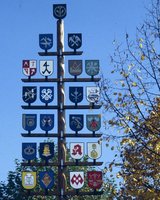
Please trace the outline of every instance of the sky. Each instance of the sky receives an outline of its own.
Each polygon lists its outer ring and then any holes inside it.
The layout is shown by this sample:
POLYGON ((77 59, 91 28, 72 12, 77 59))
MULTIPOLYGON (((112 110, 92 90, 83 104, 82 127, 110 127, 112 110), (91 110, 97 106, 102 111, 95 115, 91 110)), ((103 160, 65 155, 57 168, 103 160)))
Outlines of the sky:
MULTIPOLYGON (((67 33, 82 33, 82 46, 80 49, 84 54, 80 57, 70 57, 65 59, 100 59, 101 72, 109 79, 111 68, 109 56, 113 54, 113 40, 116 40, 124 42, 126 32, 134 39, 136 32, 136 27, 142 23, 145 17, 145 6, 149 6, 150 0, 114 0, 110 1, 106 0, 55 0, 57 1, 51 0, 27 0, 1 0, 0 13, 0 45, 1 43, 0 54, 1 65, 0 82, 1 93, 0 102, 0 181, 6 180, 8 171, 14 170, 15 165, 14 162, 15 158, 22 160, 21 151, 22 142, 43 142, 43 138, 38 140, 34 139, 27 139, 22 137, 20 133, 24 132, 22 125, 22 114, 27 112, 22 110, 21 105, 25 105, 22 99, 22 87, 28 84, 22 83, 21 78, 25 78, 22 72, 22 60, 29 59, 35 59, 38 61, 42 58, 37 54, 41 50, 39 46, 39 34, 46 33, 52 33, 54 38, 54 43, 52 52, 56 50, 56 20, 53 16, 53 4, 67 4, 67 15, 64 20, 65 32, 65 50, 70 50, 67 44, 67 33)), ((101 161, 108 162, 111 153, 105 148, 103 148, 101 161)), ((42 111, 32 111, 32 113, 42 114, 42 111)), ((68 69, 66 65, 66 76, 68 76, 68 69)), ((67 111, 67 115, 70 113, 74 113, 74 111, 67 111)), ((66 85, 66 91, 69 86, 70 85, 66 85)), ((82 76, 86 76, 83 72, 82 76)), ((51 59, 50 57, 45 59, 51 59)), ((40 84, 35 85, 40 86, 40 84)), ((69 127, 67 123, 67 128, 69 127)))

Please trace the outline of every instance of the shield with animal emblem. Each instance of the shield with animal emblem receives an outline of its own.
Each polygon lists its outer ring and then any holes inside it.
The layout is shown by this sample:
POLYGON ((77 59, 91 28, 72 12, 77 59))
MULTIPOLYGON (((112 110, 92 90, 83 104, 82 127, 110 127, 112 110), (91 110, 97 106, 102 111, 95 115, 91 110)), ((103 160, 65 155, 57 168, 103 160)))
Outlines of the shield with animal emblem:
POLYGON ((77 76, 81 74, 82 72, 82 60, 68 60, 68 64, 69 72, 72 76, 77 76))
POLYGON ((91 103, 97 103, 99 101, 100 97, 100 88, 95 86, 93 86, 89 87, 91 86, 87 87, 87 101, 89 101, 91 103))
POLYGON ((86 73, 90 76, 94 76, 98 74, 99 72, 99 60, 85 60, 85 69, 86 73))
POLYGON ((52 158, 54 157, 54 143, 48 142, 49 143, 44 142, 46 143, 40 143, 40 151, 39 149, 40 158, 41 158, 46 161, 47 161, 52 158))
POLYGON ((101 157, 102 149, 102 145, 97 142, 98 143, 93 142, 95 143, 91 142, 89 142, 87 143, 88 149, 88 157, 92 159, 97 159, 101 157))
POLYGON ((80 171, 76 171, 78 172, 70 172, 70 183, 71 187, 73 187, 75 189, 79 189, 83 187, 84 183, 84 172, 80 171))
POLYGON ((24 189, 31 189, 35 188, 36 184, 36 172, 22 172, 22 185, 24 189))
POLYGON ((86 115, 86 121, 87 129, 94 132, 99 130, 101 126, 101 115, 97 115, 95 114, 93 115, 86 115))
POLYGON ((22 62, 23 74, 29 77, 30 76, 34 76, 36 74, 37 70, 37 61, 35 60, 23 60, 22 62))
POLYGON ((34 143, 22 143, 22 157, 27 160, 31 160, 36 159, 36 152, 37 150, 36 145, 38 144, 34 143))
POLYGON ((39 181, 41 188, 46 189, 51 189, 54 185, 54 173, 51 169, 50 171, 43 171, 39 172, 39 181))
POLYGON ((80 103, 83 99, 83 87, 69 87, 69 97, 70 101, 76 104, 76 103, 80 103))
POLYGON ((70 48, 75 50, 81 47, 82 43, 82 34, 78 33, 70 33, 72 34, 68 34, 68 45, 70 48))
POLYGON ((84 155, 84 143, 78 142, 80 143, 77 143, 73 142, 75 143, 70 143, 70 156, 74 159, 81 159, 84 155))
POLYGON ((87 174, 88 182, 88 186, 93 189, 96 190, 96 189, 100 189, 102 185, 103 181, 102 180, 102 172, 100 171, 88 171, 87 174))
POLYGON ((29 104, 35 102, 37 97, 37 87, 35 86, 24 86, 23 89, 22 93, 22 97, 24 102, 29 104))
POLYGON ((46 104, 47 104, 53 101, 54 97, 54 87, 40 87, 40 98, 41 102, 45 103, 46 104))
POLYGON ((40 60, 40 71, 41 75, 46 77, 52 75, 53 73, 53 61, 51 60, 40 60))
POLYGON ((75 115, 70 115, 69 118, 70 127, 73 131, 77 132, 83 129, 84 121, 83 119, 83 115, 79 115, 77 114, 75 115))
POLYGON ((45 131, 49 131, 53 129, 54 125, 54 115, 52 114, 40 114, 40 125, 41 129, 45 131))
POLYGON ((53 46, 53 34, 39 34, 39 44, 40 48, 46 51, 52 48, 53 46))
POLYGON ((32 131, 36 128, 37 124, 37 115, 35 114, 23 114, 22 117, 22 126, 24 130, 28 131, 32 131))

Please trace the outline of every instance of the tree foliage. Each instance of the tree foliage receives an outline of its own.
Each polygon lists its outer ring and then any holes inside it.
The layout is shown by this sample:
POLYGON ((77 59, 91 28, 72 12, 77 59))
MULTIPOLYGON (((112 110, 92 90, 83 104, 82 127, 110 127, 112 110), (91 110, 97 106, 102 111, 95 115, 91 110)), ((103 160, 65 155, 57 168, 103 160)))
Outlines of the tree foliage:
MULTIPOLYGON (((131 40, 128 33, 126 35, 125 44, 120 44, 114 41, 115 48, 113 56, 111 56, 111 62, 113 65, 112 76, 115 81, 107 80, 103 77, 101 84, 103 98, 102 103, 103 103, 107 118, 111 115, 110 119, 106 119, 106 126, 109 128, 114 128, 122 139, 120 145, 120 156, 118 162, 114 161, 111 165, 121 166, 121 170, 117 175, 123 177, 124 182, 122 186, 120 195, 123 200, 123 198, 151 199, 158 199, 160 195, 159 179, 160 173, 160 132, 159 134, 160 124, 159 112, 160 104, 160 26, 160 0, 153 0, 151 3, 151 7, 147 9, 147 18, 137 31, 136 38, 135 40, 131 40), (108 115, 109 111, 112 114, 108 115)), ((116 139, 116 134, 113 135, 116 139)))

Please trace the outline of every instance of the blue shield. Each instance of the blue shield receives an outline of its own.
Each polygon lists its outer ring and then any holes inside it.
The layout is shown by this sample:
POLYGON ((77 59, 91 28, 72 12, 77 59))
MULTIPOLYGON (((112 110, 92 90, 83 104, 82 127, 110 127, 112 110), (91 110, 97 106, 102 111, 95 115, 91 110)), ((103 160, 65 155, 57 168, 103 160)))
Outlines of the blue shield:
POLYGON ((24 86, 23 88, 23 92, 22 97, 24 102, 29 103, 29 104, 35 102, 35 101, 37 97, 37 87, 33 86, 26 86, 28 87, 24 86))
POLYGON ((40 48, 46 51, 49 49, 51 49, 53 46, 53 34, 39 34, 39 44, 40 48))
POLYGON ((41 129, 45 131, 49 131, 53 129, 54 125, 54 115, 52 114, 40 114, 40 125, 41 129))
POLYGON ((74 34, 76 33, 71 33, 73 34, 68 34, 68 45, 70 48, 75 50, 81 47, 82 43, 82 34, 78 33, 74 34))
POLYGON ((54 4, 53 7, 53 16, 58 19, 62 19, 66 16, 67 12, 66 4, 54 4))
POLYGON ((83 117, 83 115, 70 115, 69 118, 70 122, 68 123, 70 123, 70 127, 73 131, 77 132, 81 130, 82 130, 84 124, 83 120, 84 122, 83 117))
POLYGON ((54 183, 54 173, 51 169, 50 171, 47 171, 39 172, 39 181, 41 188, 46 189, 51 189, 53 187, 54 183))
POLYGON ((83 99, 83 87, 69 87, 69 97, 70 101, 74 103, 78 103, 82 101, 83 99))
POLYGON ((37 115, 35 114, 23 114, 22 117, 22 126, 24 130, 28 131, 32 131, 36 128, 37 124, 37 115))
POLYGON ((32 160, 36 158, 36 143, 22 143, 22 157, 27 160, 32 160))
POLYGON ((53 101, 54 97, 54 87, 40 87, 40 98, 41 102, 48 104, 49 103, 53 101))
POLYGON ((47 161, 52 158, 54 157, 54 143, 40 143, 40 148, 39 152, 40 154, 40 158, 41 158, 46 161, 47 161))

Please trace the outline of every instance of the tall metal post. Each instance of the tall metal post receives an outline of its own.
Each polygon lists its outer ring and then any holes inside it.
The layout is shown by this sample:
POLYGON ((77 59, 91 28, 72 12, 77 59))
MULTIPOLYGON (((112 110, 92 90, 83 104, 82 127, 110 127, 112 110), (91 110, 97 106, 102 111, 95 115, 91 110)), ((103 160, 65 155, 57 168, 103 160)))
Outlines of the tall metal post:
POLYGON ((63 199, 64 189, 64 180, 63 176, 64 168, 64 162, 66 161, 65 150, 64 148, 65 144, 65 138, 63 137, 65 132, 65 112, 64 107, 65 95, 64 84, 63 80, 65 71, 64 58, 62 52, 64 52, 64 26, 63 19, 62 21, 61 19, 57 21, 57 77, 59 81, 58 82, 57 87, 57 91, 58 97, 57 95, 58 111, 58 188, 59 194, 58 199, 63 199))

